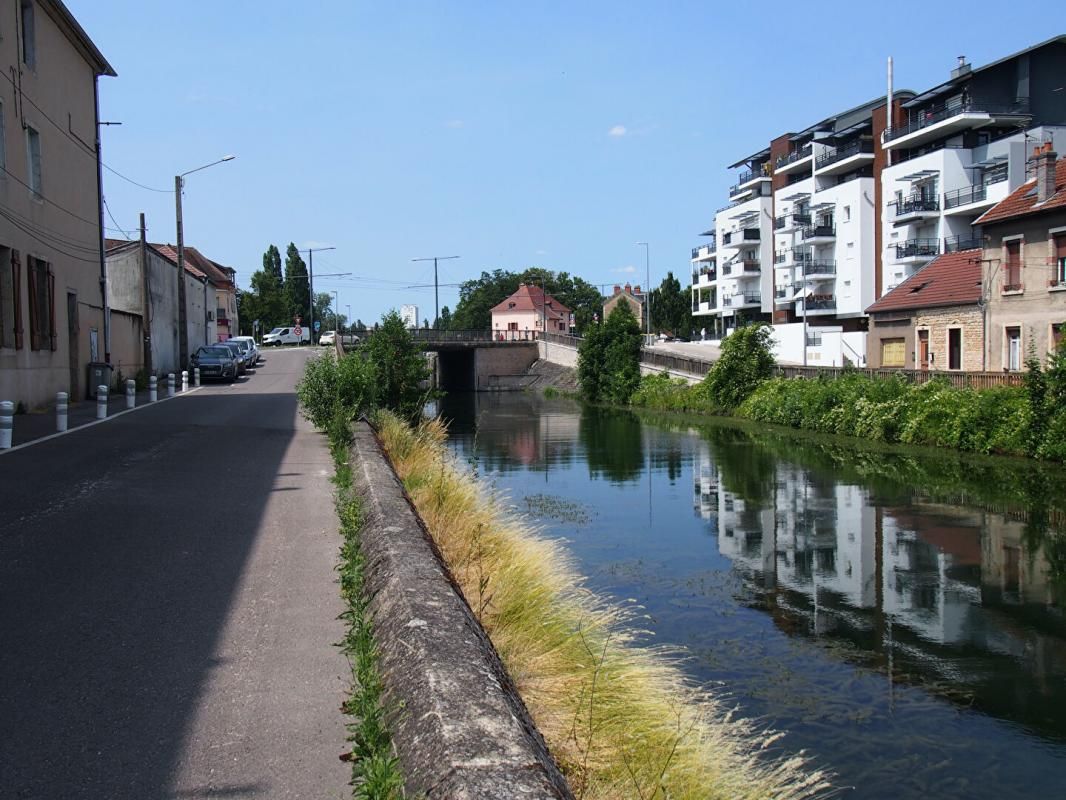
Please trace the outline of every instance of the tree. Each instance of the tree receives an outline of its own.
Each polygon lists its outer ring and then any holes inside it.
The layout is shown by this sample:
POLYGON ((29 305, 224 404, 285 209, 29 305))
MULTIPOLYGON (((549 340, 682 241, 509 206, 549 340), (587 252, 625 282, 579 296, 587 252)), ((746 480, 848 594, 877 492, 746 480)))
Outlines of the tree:
POLYGON ((772 328, 764 323, 754 323, 737 329, 723 341, 719 358, 704 379, 704 384, 714 402, 725 411, 735 409, 765 380, 770 377, 775 361, 771 348, 772 328))
POLYGON ((674 277, 672 272, 668 272, 660 286, 651 293, 651 305, 652 313, 651 322, 653 330, 669 332, 674 335, 687 335, 692 329, 690 294, 687 289, 683 289, 678 279, 674 277))
POLYGON ((412 421, 421 415, 425 403, 433 393, 420 385, 430 377, 429 366, 423 353, 412 337, 399 313, 393 310, 385 315, 361 351, 374 365, 378 388, 378 398, 380 405, 393 410, 412 421))
POLYGON ((479 278, 462 282, 460 289, 460 301, 452 314, 450 328, 454 330, 488 330, 491 326, 491 309, 516 291, 520 282, 518 274, 498 269, 491 272, 483 272, 479 278))
POLYGON ((367 327, 361 319, 357 319, 354 325, 354 329, 357 331, 366 331, 367 327))
POLYGON ((618 303, 603 325, 592 325, 587 329, 579 347, 578 374, 583 395, 592 402, 601 401, 622 405, 628 403, 640 381, 639 367, 641 342, 640 327, 628 303, 618 303))
POLYGON ((446 305, 441 308, 440 315, 434 327, 440 330, 447 330, 451 329, 452 316, 449 307, 446 305))
POLYGON ((241 331, 245 333, 251 333, 253 321, 260 320, 262 330, 269 330, 273 327, 291 322, 287 309, 282 280, 280 254, 275 245, 271 244, 263 257, 263 268, 253 273, 250 280, 250 290, 238 293, 238 315, 241 331))
POLYGON ((293 242, 288 245, 285 263, 284 288, 285 311, 291 323, 298 315, 306 324, 309 311, 309 299, 310 291, 307 267, 293 242))

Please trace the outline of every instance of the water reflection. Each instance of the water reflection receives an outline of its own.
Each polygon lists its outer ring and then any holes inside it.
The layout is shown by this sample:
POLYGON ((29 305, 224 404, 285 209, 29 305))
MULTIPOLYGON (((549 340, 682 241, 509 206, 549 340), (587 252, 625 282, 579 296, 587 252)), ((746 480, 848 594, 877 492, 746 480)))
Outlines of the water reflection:
POLYGON ((474 410, 450 409, 456 447, 475 452, 513 495, 550 491, 591 511, 581 525, 545 522, 549 531, 564 535, 595 588, 641 599, 652 615, 659 641, 684 645, 699 657, 688 666, 696 679, 724 682, 745 713, 759 715, 786 732, 785 749, 808 749, 867 797, 962 797, 1062 796, 1066 749, 1066 626, 1062 606, 1066 556, 1064 472, 1025 462, 965 459, 951 454, 868 450, 837 440, 808 439, 740 425, 680 422, 510 395, 478 400, 474 410))

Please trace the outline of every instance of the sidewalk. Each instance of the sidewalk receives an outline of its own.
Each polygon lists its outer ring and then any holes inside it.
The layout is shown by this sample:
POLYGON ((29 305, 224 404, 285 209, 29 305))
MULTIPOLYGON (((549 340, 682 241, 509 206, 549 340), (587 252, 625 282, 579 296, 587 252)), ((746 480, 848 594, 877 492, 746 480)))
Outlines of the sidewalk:
MULTIPOLYGON (((55 407, 53 402, 46 410, 14 415, 12 446, 18 446, 57 433, 55 407)), ((86 399, 68 405, 68 431, 96 421, 97 400, 86 399)), ((113 393, 109 395, 108 410, 108 417, 126 410, 126 394, 117 395, 113 393)), ((136 394, 136 408, 149 404, 149 394, 147 390, 136 394)), ((157 393, 158 402, 167 398, 167 391, 165 381, 157 393)), ((174 396, 182 395, 179 377, 174 396)), ((190 386, 190 392, 195 387, 190 386)))

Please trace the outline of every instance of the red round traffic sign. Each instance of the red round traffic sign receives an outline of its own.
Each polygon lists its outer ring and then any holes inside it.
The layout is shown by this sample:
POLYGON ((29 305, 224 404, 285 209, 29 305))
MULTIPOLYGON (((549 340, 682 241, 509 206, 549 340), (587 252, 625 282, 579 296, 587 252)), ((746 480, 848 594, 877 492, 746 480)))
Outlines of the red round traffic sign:
POLYGON ((294 334, 298 336, 302 334, 302 328, 298 326, 294 328, 294 334))

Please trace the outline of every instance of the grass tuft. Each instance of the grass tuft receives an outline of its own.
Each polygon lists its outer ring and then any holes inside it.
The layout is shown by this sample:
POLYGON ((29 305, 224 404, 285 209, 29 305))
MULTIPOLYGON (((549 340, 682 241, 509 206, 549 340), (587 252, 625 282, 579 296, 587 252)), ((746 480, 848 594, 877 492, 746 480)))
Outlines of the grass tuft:
POLYGON ((679 651, 645 645, 635 613, 608 603, 585 588, 562 544, 539 537, 486 496, 476 479, 454 466, 445 448, 446 429, 436 419, 413 427, 385 412, 377 417, 378 431, 394 465, 467 599, 493 642, 536 723, 579 800, 608 798, 753 800, 767 798, 782 800, 826 796, 833 791, 826 774, 811 768, 803 757, 774 758, 773 747, 779 737, 737 717, 724 701, 690 683, 678 665, 679 651))

